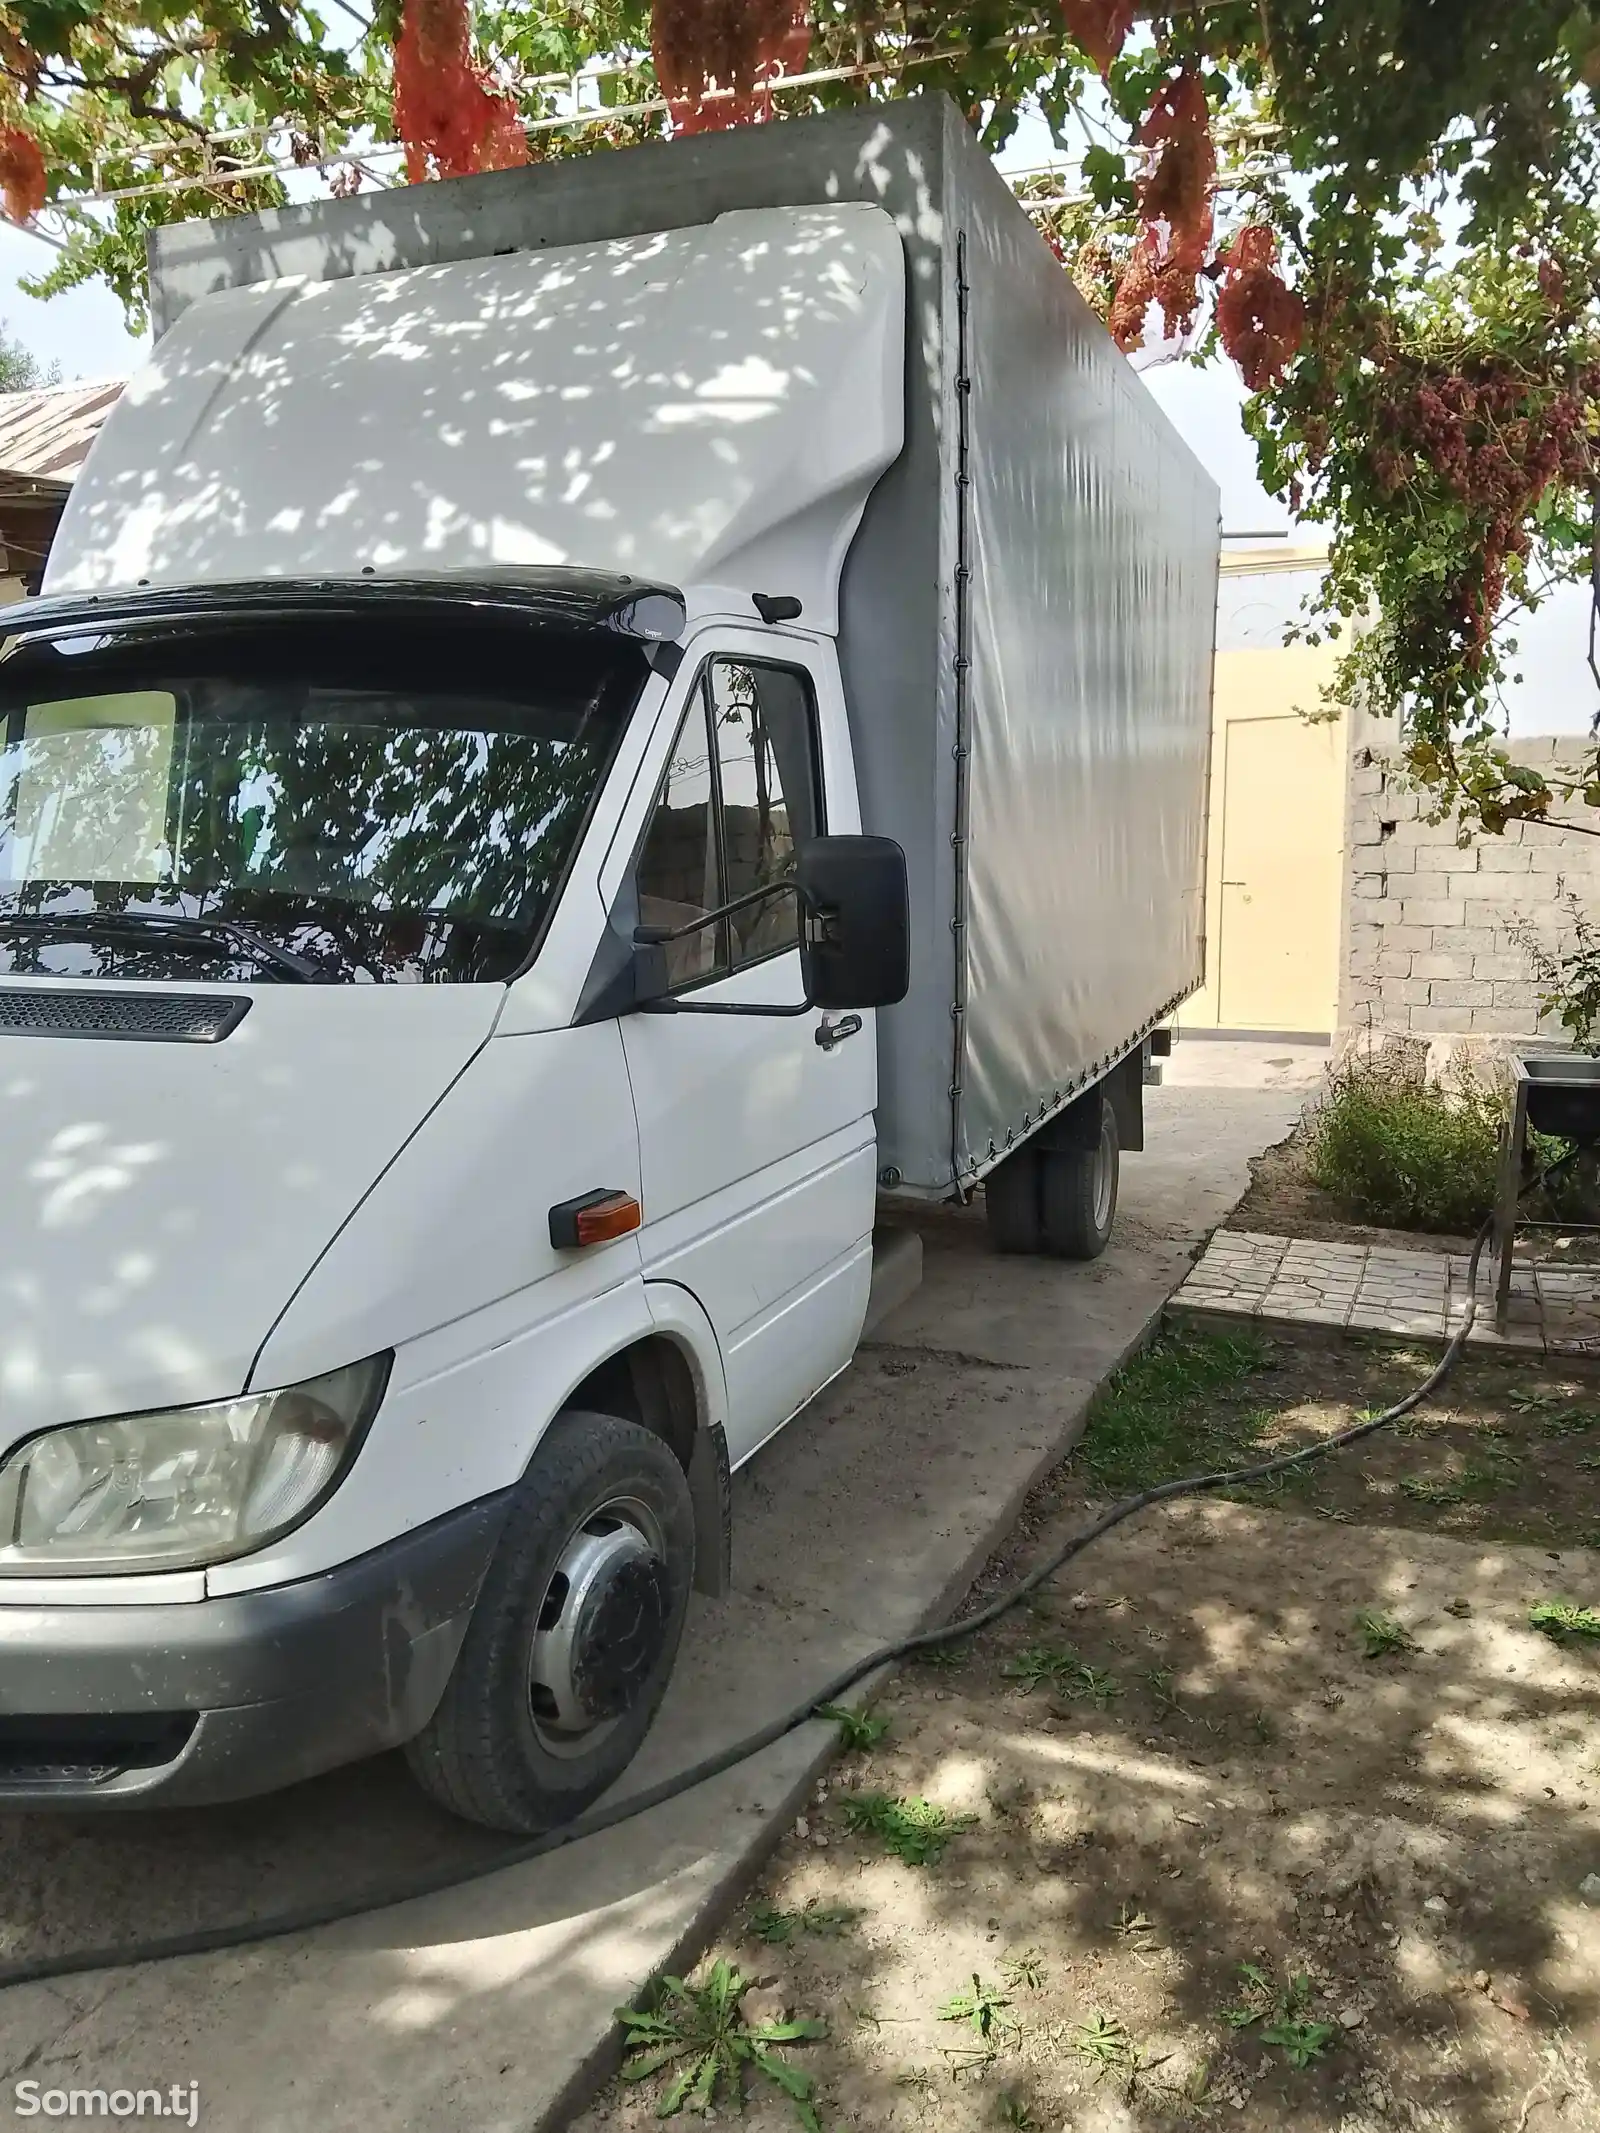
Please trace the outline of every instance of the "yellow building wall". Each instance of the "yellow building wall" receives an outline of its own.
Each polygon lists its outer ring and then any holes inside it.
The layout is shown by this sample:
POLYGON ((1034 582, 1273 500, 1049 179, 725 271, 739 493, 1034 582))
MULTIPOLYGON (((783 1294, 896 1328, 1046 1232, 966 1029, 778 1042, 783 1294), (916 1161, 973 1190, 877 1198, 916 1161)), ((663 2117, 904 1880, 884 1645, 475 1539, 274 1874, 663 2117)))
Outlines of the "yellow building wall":
POLYGON ((1348 734, 1346 717, 1311 719, 1338 655, 1334 648, 1295 646, 1221 651, 1216 655, 1208 832, 1206 982, 1177 1016, 1179 1028, 1223 1028, 1322 1034, 1337 1028, 1345 850, 1348 734))

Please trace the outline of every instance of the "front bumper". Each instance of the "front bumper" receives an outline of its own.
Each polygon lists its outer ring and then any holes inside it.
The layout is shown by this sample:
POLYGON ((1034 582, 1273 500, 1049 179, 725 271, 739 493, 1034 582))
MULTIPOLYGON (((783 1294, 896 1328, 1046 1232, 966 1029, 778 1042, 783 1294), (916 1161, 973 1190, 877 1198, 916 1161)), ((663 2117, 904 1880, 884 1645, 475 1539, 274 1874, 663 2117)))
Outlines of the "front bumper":
POLYGON ((7 1606, 0 1586, 0 1803, 21 1807, 103 1808, 226 1802, 265 1793, 408 1740, 427 1722, 443 1692, 504 1519, 508 1498, 499 1494, 449 1515, 337 1570, 292 1585, 205 1601, 154 1606, 7 1606))

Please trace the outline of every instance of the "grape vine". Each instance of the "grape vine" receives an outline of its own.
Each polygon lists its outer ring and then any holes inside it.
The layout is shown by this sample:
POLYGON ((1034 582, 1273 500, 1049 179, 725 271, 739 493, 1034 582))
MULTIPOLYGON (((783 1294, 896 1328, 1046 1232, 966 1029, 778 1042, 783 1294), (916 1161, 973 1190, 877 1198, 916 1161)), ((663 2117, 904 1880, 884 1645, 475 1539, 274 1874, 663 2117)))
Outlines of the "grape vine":
MULTIPOLYGON (((307 164, 369 138, 401 140, 412 177, 489 167, 527 154, 523 122, 555 108, 540 79, 610 54, 624 63, 601 91, 626 114, 585 136, 540 133, 544 154, 928 89, 952 94, 987 147, 1002 147, 1026 109, 1038 109, 1079 162, 1080 194, 1038 210, 1047 240, 1124 347, 1233 358, 1250 396, 1246 413, 1267 487, 1330 532, 1331 562, 1311 633, 1340 636, 1339 693, 1400 717, 1396 747, 1465 836, 1547 811, 1562 791, 1508 759, 1499 707, 1518 620, 1559 584, 1600 574, 1600 240, 1597 236, 1600 0, 809 0, 434 0, 376 0, 375 34, 353 48, 298 0, 0 0, 0 199, 17 220, 50 208, 68 241, 38 291, 103 275, 138 312, 146 227, 164 217, 274 205, 284 187, 214 135, 275 123, 307 164), (869 71, 779 92, 780 76, 863 67, 869 71), (175 189, 157 201, 139 193, 153 154, 175 189), (108 212, 79 204, 110 185, 126 192, 108 212), (660 90, 665 121, 630 111, 660 90)), ((1600 752, 1573 788, 1600 807, 1600 752)), ((363 183, 359 153, 336 182, 363 183)))

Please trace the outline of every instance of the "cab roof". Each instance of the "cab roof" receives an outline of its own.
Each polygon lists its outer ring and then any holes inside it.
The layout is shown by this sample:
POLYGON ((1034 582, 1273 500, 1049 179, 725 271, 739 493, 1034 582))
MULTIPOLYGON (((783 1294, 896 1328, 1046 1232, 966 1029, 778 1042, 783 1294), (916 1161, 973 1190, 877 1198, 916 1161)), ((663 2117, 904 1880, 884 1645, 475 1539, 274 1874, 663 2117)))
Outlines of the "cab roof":
POLYGON ((905 269, 900 234, 881 208, 852 202, 733 211, 695 228, 315 282, 289 278, 217 292, 187 307, 112 412, 70 496, 43 586, 48 595, 233 582, 572 567, 728 594, 743 609, 756 589, 800 598, 808 627, 836 628, 839 570, 872 486, 904 440, 905 269))

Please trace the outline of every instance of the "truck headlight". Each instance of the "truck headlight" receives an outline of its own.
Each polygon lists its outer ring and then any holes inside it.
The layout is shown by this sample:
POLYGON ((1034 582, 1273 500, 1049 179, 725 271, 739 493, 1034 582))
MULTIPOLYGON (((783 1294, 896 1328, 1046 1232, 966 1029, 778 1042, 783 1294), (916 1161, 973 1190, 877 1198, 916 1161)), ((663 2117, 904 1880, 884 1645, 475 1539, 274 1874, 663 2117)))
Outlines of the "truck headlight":
POLYGON ((21 1444, 0 1465, 0 1575, 85 1574, 194 1567, 252 1551, 304 1519, 341 1479, 382 1397, 392 1358, 387 1353, 290 1388, 199 1406, 161 1410, 59 1427, 21 1444))

